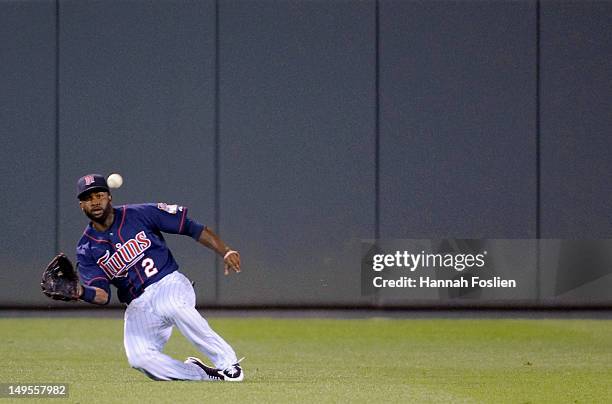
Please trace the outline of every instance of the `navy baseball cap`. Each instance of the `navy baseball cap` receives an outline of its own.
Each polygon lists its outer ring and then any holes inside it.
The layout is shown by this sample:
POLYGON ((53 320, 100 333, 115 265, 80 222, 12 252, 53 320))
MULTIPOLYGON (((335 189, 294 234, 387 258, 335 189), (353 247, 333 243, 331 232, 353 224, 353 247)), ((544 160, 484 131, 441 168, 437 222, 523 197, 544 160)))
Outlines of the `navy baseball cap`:
POLYGON ((80 199, 86 194, 95 190, 101 191, 110 192, 108 185, 104 176, 97 174, 89 174, 80 178, 77 183, 77 198, 80 199))

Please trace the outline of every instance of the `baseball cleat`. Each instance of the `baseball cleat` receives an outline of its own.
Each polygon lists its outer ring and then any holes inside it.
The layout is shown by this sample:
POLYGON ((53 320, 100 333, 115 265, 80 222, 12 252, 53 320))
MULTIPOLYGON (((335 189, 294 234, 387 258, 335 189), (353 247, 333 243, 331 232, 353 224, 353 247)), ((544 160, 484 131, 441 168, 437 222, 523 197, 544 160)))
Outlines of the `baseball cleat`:
POLYGON ((224 376, 224 380, 227 381, 238 382, 243 380, 244 378, 244 373, 240 365, 238 364, 245 358, 241 358, 238 362, 234 364, 229 368, 225 369, 222 373, 224 376))
POLYGON ((203 380, 217 381, 221 381, 225 380, 224 374, 218 369, 210 367, 204 364, 199 358, 193 357, 188 357, 183 363, 190 364, 194 364, 200 367, 205 373, 208 378, 203 380))

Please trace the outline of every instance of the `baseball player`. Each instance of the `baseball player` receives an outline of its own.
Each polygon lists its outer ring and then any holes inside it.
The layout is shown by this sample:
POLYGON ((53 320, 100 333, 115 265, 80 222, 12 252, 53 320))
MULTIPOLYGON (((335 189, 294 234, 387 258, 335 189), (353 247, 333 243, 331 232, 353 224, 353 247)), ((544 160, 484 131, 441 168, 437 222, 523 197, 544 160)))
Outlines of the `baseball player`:
POLYGON ((77 287, 79 299, 90 303, 103 305, 109 302, 111 295, 110 284, 116 287, 119 300, 127 305, 124 318, 124 346, 129 364, 155 380, 210 380, 243 381, 244 374, 234 351, 208 324, 195 308, 195 293, 191 282, 178 270, 178 266, 166 244, 162 233, 188 235, 224 258, 226 276, 231 271, 240 272, 240 254, 229 248, 213 231, 188 217, 186 207, 162 203, 154 204, 138 204, 113 207, 111 194, 105 178, 97 174, 89 174, 77 181, 77 195, 82 211, 91 220, 77 246, 78 271, 81 282, 77 287), (190 357, 182 363, 161 352, 170 336, 174 325, 198 350, 210 358, 215 367, 206 366, 199 358, 190 357))

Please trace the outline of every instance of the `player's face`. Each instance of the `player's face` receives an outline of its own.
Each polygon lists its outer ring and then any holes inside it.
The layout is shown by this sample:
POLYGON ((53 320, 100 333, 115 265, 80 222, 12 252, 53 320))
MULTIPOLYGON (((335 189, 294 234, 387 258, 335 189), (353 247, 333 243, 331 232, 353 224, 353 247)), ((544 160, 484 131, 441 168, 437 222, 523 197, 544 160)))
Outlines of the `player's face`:
POLYGON ((89 194, 84 196, 80 201, 80 207, 88 218, 93 221, 99 223, 104 223, 106 219, 109 215, 112 209, 111 201, 113 197, 107 192, 100 191, 96 192, 92 192, 89 194))

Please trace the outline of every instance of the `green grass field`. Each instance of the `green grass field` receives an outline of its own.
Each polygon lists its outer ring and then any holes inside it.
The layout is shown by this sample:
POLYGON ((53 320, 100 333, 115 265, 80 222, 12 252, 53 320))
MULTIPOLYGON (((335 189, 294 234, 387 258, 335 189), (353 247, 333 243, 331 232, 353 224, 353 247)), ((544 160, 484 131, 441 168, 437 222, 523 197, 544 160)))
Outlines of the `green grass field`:
MULTIPOLYGON (((239 356, 247 356, 243 363, 247 380, 241 384, 201 382, 154 382, 129 367, 123 351, 121 320, 100 318, 14 319, 0 319, 2 338, 2 363, 0 383, 54 382, 70 384, 70 397, 66 400, 56 399, 51 402, 178 402, 246 402, 502 402, 517 403, 558 402, 579 403, 610 402, 612 398, 612 320, 581 320, 361 319, 357 320, 323 319, 214 318, 209 320, 212 326, 234 346, 239 356)), ((165 351, 179 359, 198 354, 176 329, 165 351)))

